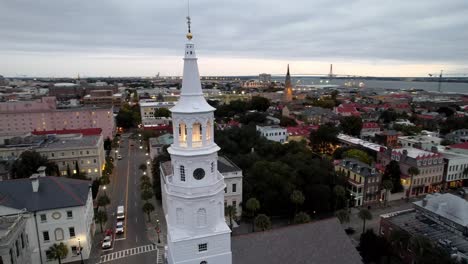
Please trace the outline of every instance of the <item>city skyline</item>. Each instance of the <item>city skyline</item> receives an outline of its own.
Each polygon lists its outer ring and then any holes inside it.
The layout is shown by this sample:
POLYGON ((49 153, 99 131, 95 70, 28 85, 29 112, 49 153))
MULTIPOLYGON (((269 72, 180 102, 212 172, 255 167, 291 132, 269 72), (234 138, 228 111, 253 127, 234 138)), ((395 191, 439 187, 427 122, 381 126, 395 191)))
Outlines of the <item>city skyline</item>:
MULTIPOLYGON (((447 4, 436 1, 402 2, 375 5, 372 1, 357 1, 345 3, 315 0, 284 4, 280 1, 256 1, 252 4, 245 1, 192 1, 194 41, 199 48, 201 75, 255 75, 261 72, 280 74, 285 72, 286 64, 291 64, 291 73, 328 73, 330 64, 334 64, 334 73, 339 74, 381 76, 424 76, 440 72, 441 68, 446 73, 468 73, 468 55, 463 44, 468 42, 468 37, 463 29, 468 25, 467 11, 468 5, 465 1, 454 0, 447 4)), ((4 38, 0 46, 0 75, 13 77, 23 75, 39 77, 114 76, 153 76, 160 72, 162 76, 181 75, 180 49, 183 45, 181 33, 187 27, 180 11, 186 9, 186 2, 168 3, 147 2, 132 4, 121 1, 95 3, 91 6, 81 2, 65 3, 58 1, 43 3, 4 2, 0 4, 1 26, 0 32, 4 38)))

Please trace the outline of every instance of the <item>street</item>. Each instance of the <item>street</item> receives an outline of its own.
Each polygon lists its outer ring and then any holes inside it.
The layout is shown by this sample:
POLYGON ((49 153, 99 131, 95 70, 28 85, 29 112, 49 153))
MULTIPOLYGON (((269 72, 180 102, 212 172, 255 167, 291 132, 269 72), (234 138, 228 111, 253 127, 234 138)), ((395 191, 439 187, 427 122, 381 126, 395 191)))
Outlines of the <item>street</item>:
MULTIPOLYGON (((140 144, 138 140, 129 138, 124 135, 121 140, 120 148, 118 149, 118 153, 112 150, 112 154, 114 158, 114 170, 111 178, 111 182, 104 192, 110 197, 111 203, 107 207, 108 220, 105 229, 109 228, 115 230, 116 222, 117 207, 123 205, 126 213, 124 223, 124 234, 116 235, 114 240, 113 247, 107 250, 102 250, 99 242, 103 235, 97 232, 93 248, 92 259, 90 258, 89 263, 156 263, 161 260, 161 252, 151 240, 148 236, 153 234, 148 232, 147 217, 142 210, 143 202, 140 197, 140 176, 144 174, 139 168, 140 164, 148 162, 148 158, 145 154, 147 150, 139 148, 140 144), (122 159, 118 160, 116 155, 121 155, 122 159)), ((159 206, 154 203, 154 198, 150 201, 156 206, 159 206)), ((98 227, 97 231, 101 232, 98 227)))

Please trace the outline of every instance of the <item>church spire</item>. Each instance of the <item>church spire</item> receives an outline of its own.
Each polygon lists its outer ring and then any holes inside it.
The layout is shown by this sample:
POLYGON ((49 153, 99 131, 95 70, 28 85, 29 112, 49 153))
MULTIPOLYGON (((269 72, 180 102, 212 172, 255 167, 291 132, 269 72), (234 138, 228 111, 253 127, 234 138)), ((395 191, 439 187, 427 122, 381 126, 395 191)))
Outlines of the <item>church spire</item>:
POLYGON ((209 105, 203 95, 195 50, 195 46, 192 41, 193 36, 191 30, 191 19, 189 15, 187 17, 187 24, 188 32, 186 36, 188 40, 185 46, 184 66, 183 71, 181 94, 178 102, 171 110, 171 112, 187 113, 206 112, 214 111, 215 109, 209 105))
POLYGON ((285 86, 283 94, 283 102, 286 103, 291 102, 292 100, 292 87, 290 74, 289 65, 288 63, 287 68, 287 72, 285 82, 285 86))

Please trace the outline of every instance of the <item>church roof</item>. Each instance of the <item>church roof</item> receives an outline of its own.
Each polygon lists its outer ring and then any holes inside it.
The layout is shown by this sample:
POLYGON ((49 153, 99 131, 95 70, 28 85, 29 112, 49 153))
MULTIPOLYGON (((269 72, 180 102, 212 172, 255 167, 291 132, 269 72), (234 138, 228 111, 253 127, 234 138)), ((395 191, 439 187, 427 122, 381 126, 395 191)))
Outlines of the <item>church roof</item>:
POLYGON ((347 236, 336 218, 330 218, 328 219, 266 231, 237 236, 233 236, 231 241, 233 260, 232 264, 260 264, 264 263, 273 264, 302 264, 306 263, 311 264, 333 264, 340 263, 355 264, 362 263, 361 257, 347 236))

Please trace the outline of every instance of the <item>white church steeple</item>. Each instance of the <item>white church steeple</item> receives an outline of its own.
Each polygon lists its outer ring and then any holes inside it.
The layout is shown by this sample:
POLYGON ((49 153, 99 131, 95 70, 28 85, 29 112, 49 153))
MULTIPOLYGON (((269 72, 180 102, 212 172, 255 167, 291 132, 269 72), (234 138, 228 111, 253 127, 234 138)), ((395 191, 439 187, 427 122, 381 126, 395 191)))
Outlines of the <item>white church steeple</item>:
POLYGON ((230 230, 225 221, 224 214, 224 191, 225 185, 223 176, 217 171, 218 148, 214 141, 214 108, 209 105, 203 96, 194 46, 191 40, 193 36, 190 29, 190 17, 187 17, 189 29, 187 36, 188 41, 185 46, 184 65, 182 88, 179 100, 171 110, 172 115, 174 143, 167 149, 171 157, 171 173, 165 174, 161 172, 161 182, 163 207, 167 224, 167 263, 202 264, 232 264, 230 237, 230 230))

